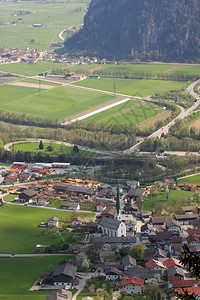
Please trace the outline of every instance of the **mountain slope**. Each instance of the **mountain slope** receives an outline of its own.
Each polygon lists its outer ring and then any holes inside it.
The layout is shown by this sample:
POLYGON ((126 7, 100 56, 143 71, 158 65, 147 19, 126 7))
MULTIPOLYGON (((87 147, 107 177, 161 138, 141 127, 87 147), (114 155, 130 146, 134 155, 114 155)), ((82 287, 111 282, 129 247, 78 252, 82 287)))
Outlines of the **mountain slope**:
POLYGON ((65 47, 66 51, 85 51, 85 53, 95 54, 101 56, 120 58, 128 57, 144 59, 165 60, 175 60, 179 61, 188 60, 197 60, 200 55, 200 9, 199 0, 92 0, 84 20, 84 29, 65 42, 65 47))

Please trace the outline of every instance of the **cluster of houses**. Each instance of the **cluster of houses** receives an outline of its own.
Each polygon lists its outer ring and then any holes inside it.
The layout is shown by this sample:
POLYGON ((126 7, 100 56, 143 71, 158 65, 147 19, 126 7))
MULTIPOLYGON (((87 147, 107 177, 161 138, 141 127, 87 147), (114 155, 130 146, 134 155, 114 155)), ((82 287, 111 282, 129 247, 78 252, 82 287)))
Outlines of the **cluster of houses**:
MULTIPOLYGON (((176 293, 182 294, 186 288, 188 293, 200 297, 200 288, 197 282, 180 261, 182 247, 185 243, 189 245, 192 251, 196 253, 200 253, 200 226, 199 207, 197 215, 193 213, 194 207, 183 207, 184 214, 173 216, 150 216, 146 219, 130 214, 126 213, 120 206, 121 199, 119 189, 117 186, 116 202, 115 206, 106 208, 102 207, 102 211, 96 216, 96 222, 85 222, 79 217, 73 218, 72 225, 75 231, 82 229, 90 235, 90 240, 96 253, 99 258, 99 262, 93 266, 93 277, 103 276, 109 281, 115 282, 116 289, 122 290, 129 294, 143 294, 145 285, 153 282, 159 284, 167 282, 169 294, 172 296, 176 293), (129 249, 138 244, 143 245, 144 253, 143 258, 137 259, 130 255, 129 249), (121 248, 126 249, 123 256, 115 258, 121 248)), ((46 282, 55 286, 70 288, 77 285, 77 267, 74 262, 64 261, 54 271, 42 280, 41 286, 46 282), (73 267, 69 266, 71 263, 73 267)), ((74 249, 81 251, 81 245, 74 245, 74 249)), ((57 218, 51 218, 47 222, 58 222, 57 218)), ((133 200, 130 197, 129 201, 133 200)))
POLYGON ((35 48, 28 49, 30 48, 28 46, 26 50, 20 50, 16 48, 8 49, 10 48, 1 47, 0 50, 0 64, 13 63, 27 63, 31 64, 35 61, 37 54, 37 49, 35 48))

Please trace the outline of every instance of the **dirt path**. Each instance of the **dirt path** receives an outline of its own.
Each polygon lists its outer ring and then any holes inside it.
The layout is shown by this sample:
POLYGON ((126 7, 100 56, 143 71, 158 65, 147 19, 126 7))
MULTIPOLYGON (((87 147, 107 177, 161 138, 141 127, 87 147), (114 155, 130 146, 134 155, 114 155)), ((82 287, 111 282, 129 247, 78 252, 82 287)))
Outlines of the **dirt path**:
POLYGON ((163 73, 167 73, 170 74, 180 69, 182 67, 180 66, 175 66, 173 67, 163 73))
POLYGON ((18 81, 16 82, 8 82, 7 85, 12 85, 22 87, 38 88, 37 89, 40 87, 42 89, 46 89, 48 90, 56 87, 57 86, 50 85, 40 84, 40 85, 37 83, 31 83, 18 81))

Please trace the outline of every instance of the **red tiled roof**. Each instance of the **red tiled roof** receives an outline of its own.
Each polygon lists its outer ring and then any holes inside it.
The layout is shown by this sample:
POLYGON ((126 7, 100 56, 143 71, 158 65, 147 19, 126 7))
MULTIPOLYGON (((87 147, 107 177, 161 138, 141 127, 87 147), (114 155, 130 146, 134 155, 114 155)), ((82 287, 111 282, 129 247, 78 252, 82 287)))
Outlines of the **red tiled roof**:
POLYGON ((120 282, 119 287, 129 284, 142 285, 144 285, 144 279, 138 278, 133 276, 133 277, 126 278, 122 279, 121 284, 120 282))
POLYGON ((179 237, 176 236, 172 237, 172 243, 182 243, 182 237, 179 237))
MULTIPOLYGON (((200 295, 200 288, 198 287, 190 287, 192 288, 188 288, 186 289, 189 295, 193 295, 192 294, 196 295, 200 295)), ((175 289, 175 292, 179 294, 184 294, 185 293, 185 289, 180 289, 182 288, 178 289, 175 289)))
POLYGON ((195 234, 193 234, 189 235, 186 239, 188 244, 193 243, 191 242, 198 241, 196 242, 200 243, 200 237, 195 234))
POLYGON ((159 261, 153 259, 151 260, 146 263, 145 264, 147 268, 155 269, 153 268, 157 267, 160 267, 164 269, 166 269, 166 266, 162 263, 159 261))
POLYGON ((173 289, 177 288, 181 288, 194 287, 194 280, 174 280, 176 281, 172 281, 172 287, 173 289))
POLYGON ((106 203, 103 203, 103 202, 99 204, 100 206, 105 207, 106 207, 106 203))
POLYGON ((72 219, 71 222, 75 221, 79 221, 82 222, 84 220, 80 217, 76 217, 72 219))
POLYGON ((170 258, 162 262, 164 263, 164 264, 168 269, 174 266, 183 267, 184 267, 180 262, 180 260, 174 258, 170 258))
POLYGON ((195 234, 200 236, 200 229, 199 228, 197 229, 191 229, 191 228, 187 230, 188 234, 188 235, 195 234))

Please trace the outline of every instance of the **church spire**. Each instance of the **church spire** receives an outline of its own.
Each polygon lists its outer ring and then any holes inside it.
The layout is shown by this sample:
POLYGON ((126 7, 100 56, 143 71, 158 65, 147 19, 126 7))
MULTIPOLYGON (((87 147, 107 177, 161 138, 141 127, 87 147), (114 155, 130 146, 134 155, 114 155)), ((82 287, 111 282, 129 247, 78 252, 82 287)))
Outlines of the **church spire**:
POLYGON ((116 204, 115 219, 121 220, 120 205, 120 198, 119 189, 119 185, 117 185, 117 195, 116 204))

